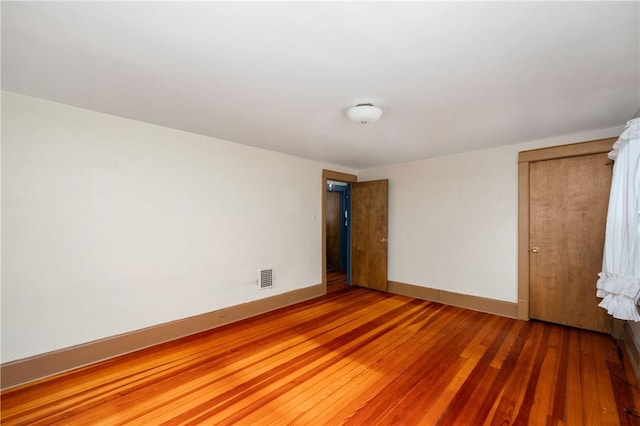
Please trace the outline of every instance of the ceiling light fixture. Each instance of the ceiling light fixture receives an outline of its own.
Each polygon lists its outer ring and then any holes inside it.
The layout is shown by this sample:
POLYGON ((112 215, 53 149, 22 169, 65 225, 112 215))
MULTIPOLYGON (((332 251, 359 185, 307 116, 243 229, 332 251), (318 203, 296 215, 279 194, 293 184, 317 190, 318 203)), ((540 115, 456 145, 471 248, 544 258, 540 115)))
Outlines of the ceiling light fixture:
POLYGON ((356 123, 364 124, 369 123, 375 122, 379 120, 383 113, 382 109, 373 105, 369 103, 363 103, 355 106, 347 110, 347 114, 350 120, 356 123))

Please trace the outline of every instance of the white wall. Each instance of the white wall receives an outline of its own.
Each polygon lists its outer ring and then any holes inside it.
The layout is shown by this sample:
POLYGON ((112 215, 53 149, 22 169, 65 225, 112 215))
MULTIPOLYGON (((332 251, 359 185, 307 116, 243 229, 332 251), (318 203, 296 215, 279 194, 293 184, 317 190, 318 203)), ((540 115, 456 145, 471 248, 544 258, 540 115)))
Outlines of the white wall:
POLYGON ((617 136, 622 132, 623 126, 613 128, 518 144, 363 170, 358 173, 359 181, 389 178, 389 280, 510 302, 517 302, 517 159, 519 151, 617 136))
POLYGON ((2 92, 2 361, 6 362, 321 283, 321 168, 353 172, 347 169, 153 125, 115 117, 11 93, 2 92), (256 288, 259 268, 273 267, 275 289, 261 291, 256 288))

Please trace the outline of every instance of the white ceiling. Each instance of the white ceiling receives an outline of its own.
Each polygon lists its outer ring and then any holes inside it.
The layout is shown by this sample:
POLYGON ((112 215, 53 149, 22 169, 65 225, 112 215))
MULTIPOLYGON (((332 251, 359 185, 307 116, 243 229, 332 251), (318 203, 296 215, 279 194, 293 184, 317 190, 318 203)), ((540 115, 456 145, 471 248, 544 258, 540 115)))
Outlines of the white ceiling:
POLYGON ((640 105, 640 2, 413 2, 407 3, 319 2, 233 3, 211 2, 2 2, 2 89, 151 123, 355 168, 362 168, 621 125, 633 116, 640 105), (345 110, 363 100, 375 103, 386 111, 378 124, 359 125, 347 121, 345 110))

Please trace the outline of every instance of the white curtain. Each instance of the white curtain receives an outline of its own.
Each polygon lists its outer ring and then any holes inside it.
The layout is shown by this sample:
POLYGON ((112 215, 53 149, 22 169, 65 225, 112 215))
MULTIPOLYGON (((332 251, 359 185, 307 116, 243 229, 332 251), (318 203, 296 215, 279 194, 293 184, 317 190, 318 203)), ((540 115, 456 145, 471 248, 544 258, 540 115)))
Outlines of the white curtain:
POLYGON ((614 162, 610 199, 609 201, 602 271, 597 282, 597 296, 603 299, 599 305, 616 318, 627 320, 640 321, 638 310, 638 301, 640 295, 640 118, 631 119, 608 155, 614 162))

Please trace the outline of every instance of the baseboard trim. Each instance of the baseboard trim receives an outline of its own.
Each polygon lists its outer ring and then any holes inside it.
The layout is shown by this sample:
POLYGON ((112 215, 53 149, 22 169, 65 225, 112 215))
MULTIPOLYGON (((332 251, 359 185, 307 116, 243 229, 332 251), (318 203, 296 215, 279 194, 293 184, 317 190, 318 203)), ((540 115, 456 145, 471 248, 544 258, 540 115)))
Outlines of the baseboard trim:
POLYGON ((631 329, 627 326, 628 327, 624 327, 624 331, 622 335, 623 343, 624 341, 627 356, 629 357, 629 361, 633 369, 636 379, 640 381, 640 353, 635 343, 631 329))
POLYGON ((388 291, 392 293, 425 300, 442 303, 448 305, 479 311, 511 318, 518 319, 518 304, 516 303, 502 301, 470 295, 463 294, 442 290, 430 288, 400 282, 388 281, 388 291))
POLYGON ((1 381, 0 386, 3 390, 111 358, 190 335, 201 332, 323 295, 327 292, 323 283, 312 286, 233 306, 199 315, 146 328, 30 357, 5 363, 0 366, 1 381))

